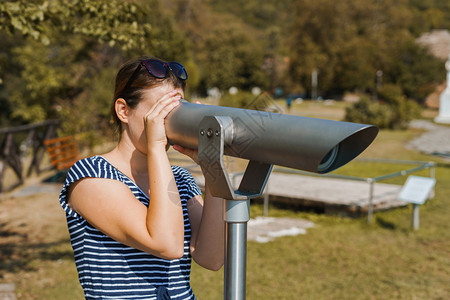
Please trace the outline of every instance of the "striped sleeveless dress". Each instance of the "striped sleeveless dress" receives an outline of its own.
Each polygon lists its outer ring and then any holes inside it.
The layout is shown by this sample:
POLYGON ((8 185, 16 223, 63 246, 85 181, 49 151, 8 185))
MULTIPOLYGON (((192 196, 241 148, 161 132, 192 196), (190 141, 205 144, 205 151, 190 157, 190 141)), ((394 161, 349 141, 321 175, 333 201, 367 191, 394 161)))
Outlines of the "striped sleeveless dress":
POLYGON ((95 156, 77 161, 69 171, 65 182, 59 197, 60 203, 65 212, 80 283, 84 291, 85 299, 131 299, 135 300, 144 299, 195 299, 190 283, 191 258, 189 249, 191 232, 187 208, 187 200, 202 193, 190 173, 182 168, 173 165, 172 169, 178 188, 182 205, 184 221, 184 254, 180 259, 170 260, 162 259, 120 243, 107 236, 88 223, 85 219, 70 208, 67 203, 67 192, 70 185, 78 180, 88 177, 112 179, 121 181, 128 186, 138 200, 148 207, 149 199, 135 183, 101 156, 95 156))

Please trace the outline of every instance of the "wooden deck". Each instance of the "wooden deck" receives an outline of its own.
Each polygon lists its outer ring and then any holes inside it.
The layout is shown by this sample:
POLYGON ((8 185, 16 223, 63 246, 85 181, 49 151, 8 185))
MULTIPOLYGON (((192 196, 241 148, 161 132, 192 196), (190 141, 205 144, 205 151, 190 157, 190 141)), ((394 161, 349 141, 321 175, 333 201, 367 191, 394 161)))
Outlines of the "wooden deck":
MULTIPOLYGON (((320 213, 346 215, 355 215, 366 214, 369 206, 370 184, 365 182, 331 178, 278 173, 274 172, 270 176, 265 192, 269 194, 269 203, 274 204, 281 205, 297 209, 313 210, 320 213)), ((397 200, 397 196, 403 186, 383 183, 375 183, 372 202, 374 211, 390 209, 407 205, 407 203, 397 200)), ((200 187, 203 188, 205 179, 201 176, 196 176, 195 178, 200 187)), ((240 176, 236 176, 233 181, 237 184, 240 180, 240 176)), ((255 201, 262 201, 257 199, 255 201)))
MULTIPOLYGON (((270 178, 267 191, 269 194, 269 200, 275 202, 287 204, 290 206, 295 206, 315 209, 328 214, 354 214, 367 213, 369 205, 370 189, 370 184, 365 182, 321 177, 306 176, 287 174, 273 173, 270 178)), ((372 202, 374 211, 384 210, 407 205, 407 203, 397 200, 397 196, 403 186, 383 183, 375 183, 374 186, 372 202)))

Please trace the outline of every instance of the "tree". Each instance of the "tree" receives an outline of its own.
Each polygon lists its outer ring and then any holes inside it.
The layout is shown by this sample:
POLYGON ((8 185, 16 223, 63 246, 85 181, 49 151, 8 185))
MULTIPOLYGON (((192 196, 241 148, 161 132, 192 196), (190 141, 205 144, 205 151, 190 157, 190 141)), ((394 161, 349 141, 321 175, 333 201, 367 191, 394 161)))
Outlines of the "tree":
POLYGON ((372 92, 375 85, 375 75, 377 70, 381 70, 387 75, 383 78, 384 82, 400 85, 407 96, 418 100, 423 99, 439 80, 440 73, 436 65, 436 59, 427 54, 425 50, 415 43, 412 28, 416 31, 430 27, 416 25, 417 12, 411 4, 414 0, 396 0, 394 4, 387 1, 355 0, 341 1, 331 5, 329 0, 305 0, 293 2, 294 19, 290 37, 291 52, 290 56, 291 60, 289 70, 292 78, 293 88, 302 89, 309 92, 311 88, 311 73, 313 69, 319 69, 319 81, 320 89, 326 94, 341 94, 347 90, 357 90, 367 92, 372 92))
POLYGON ((428 95, 434 91, 434 84, 441 80, 444 70, 442 61, 433 56, 425 49, 416 44, 412 39, 398 46, 392 54, 388 69, 386 70, 384 78, 387 82, 395 84, 401 87, 404 94, 409 98, 414 99, 419 102, 425 99, 428 95))
POLYGON ((2 107, 6 107, 9 113, 7 122, 3 119, 1 123, 18 124, 35 122, 54 117, 63 119, 63 128, 66 133, 83 132, 85 136, 91 136, 90 141, 103 136, 109 121, 109 105, 112 101, 113 81, 117 68, 126 58, 146 54, 157 56, 167 59, 178 57, 183 60, 189 60, 184 39, 174 28, 172 19, 161 13, 157 0, 146 2, 142 6, 118 0, 28 1, 4 1, 0 5, 0 35, 10 42, 10 48, 2 48, 0 66, 7 68, 0 76, 4 79, 0 91, 2 107))
POLYGON ((201 63, 202 67, 201 71, 205 82, 205 86, 210 87, 217 87, 223 91, 233 86, 249 91, 252 87, 257 86, 264 88, 268 86, 268 77, 261 68, 263 61, 263 53, 256 41, 245 29, 238 25, 227 24, 226 26, 218 26, 209 33, 204 39, 201 45, 202 53, 197 57, 201 63))
POLYGON ((18 123, 24 123, 40 121, 56 116, 55 105, 58 101, 64 99, 69 101, 81 94, 86 86, 86 78, 94 77, 99 66, 89 63, 97 51, 104 52, 106 48, 116 46, 123 50, 129 50, 142 46, 140 43, 151 33, 151 27, 147 25, 137 26, 137 20, 142 18, 142 13, 135 5, 119 1, 86 0, 74 1, 21 1, 8 1, 0 3, 0 32, 13 36, 21 41, 12 45, 11 49, 5 49, 3 59, 12 61, 15 71, 4 77, 4 101, 8 102, 12 112, 10 118, 18 123))
POLYGON ((294 19, 292 26, 291 40, 290 66, 289 70, 294 84, 300 85, 298 88, 311 92, 311 74, 314 69, 318 69, 320 76, 320 86, 323 91, 332 88, 336 68, 339 61, 340 50, 355 34, 355 27, 352 22, 347 22, 350 18, 351 6, 353 1, 340 1, 335 3, 335 5, 329 5, 329 0, 306 0, 293 3, 294 19))

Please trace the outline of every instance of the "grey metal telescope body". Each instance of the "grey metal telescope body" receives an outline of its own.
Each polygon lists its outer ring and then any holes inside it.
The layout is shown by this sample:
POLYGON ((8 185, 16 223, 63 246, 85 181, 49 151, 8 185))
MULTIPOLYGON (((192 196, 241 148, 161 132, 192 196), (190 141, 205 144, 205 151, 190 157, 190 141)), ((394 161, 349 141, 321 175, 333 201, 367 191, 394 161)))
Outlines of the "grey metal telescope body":
POLYGON ((319 173, 327 173, 344 165, 361 153, 371 143, 378 133, 378 127, 369 125, 325 120, 258 111, 188 103, 184 102, 169 114, 166 120, 166 132, 169 143, 199 150, 199 163, 211 192, 214 196, 224 198, 225 243, 224 274, 224 300, 244 300, 246 287, 246 258, 247 224, 249 220, 249 199, 259 197, 263 192, 273 165, 277 165, 319 173), (223 162, 223 155, 227 155, 247 159, 249 163, 237 191, 233 188, 223 162))
MULTIPOLYGON (((344 165, 353 159, 369 146, 378 133, 378 128, 372 125, 361 124, 295 116, 269 112, 189 103, 184 101, 180 106, 173 110, 166 120, 166 132, 170 143, 197 150, 198 144, 199 130, 209 130, 200 128, 200 123, 205 116, 224 116, 229 117, 229 122, 225 126, 227 135, 224 139, 224 154, 259 162, 288 167, 318 173, 326 173, 334 170, 344 165)), ((214 132, 206 132, 206 134, 217 134, 214 132)))

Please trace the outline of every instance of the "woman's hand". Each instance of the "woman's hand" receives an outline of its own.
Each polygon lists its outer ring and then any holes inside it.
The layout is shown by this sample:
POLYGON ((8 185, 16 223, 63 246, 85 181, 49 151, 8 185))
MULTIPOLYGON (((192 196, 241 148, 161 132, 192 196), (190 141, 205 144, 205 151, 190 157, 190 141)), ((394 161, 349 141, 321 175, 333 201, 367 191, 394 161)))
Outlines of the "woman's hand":
POLYGON ((145 133, 147 141, 147 146, 150 150, 155 146, 161 145, 165 148, 167 144, 167 140, 165 128, 164 124, 164 120, 167 116, 174 108, 180 104, 181 96, 177 90, 174 90, 164 96, 153 105, 144 117, 144 123, 145 133))
POLYGON ((196 150, 188 148, 183 147, 179 145, 173 145, 173 148, 177 151, 189 157, 197 164, 199 164, 198 157, 198 150, 196 150))

